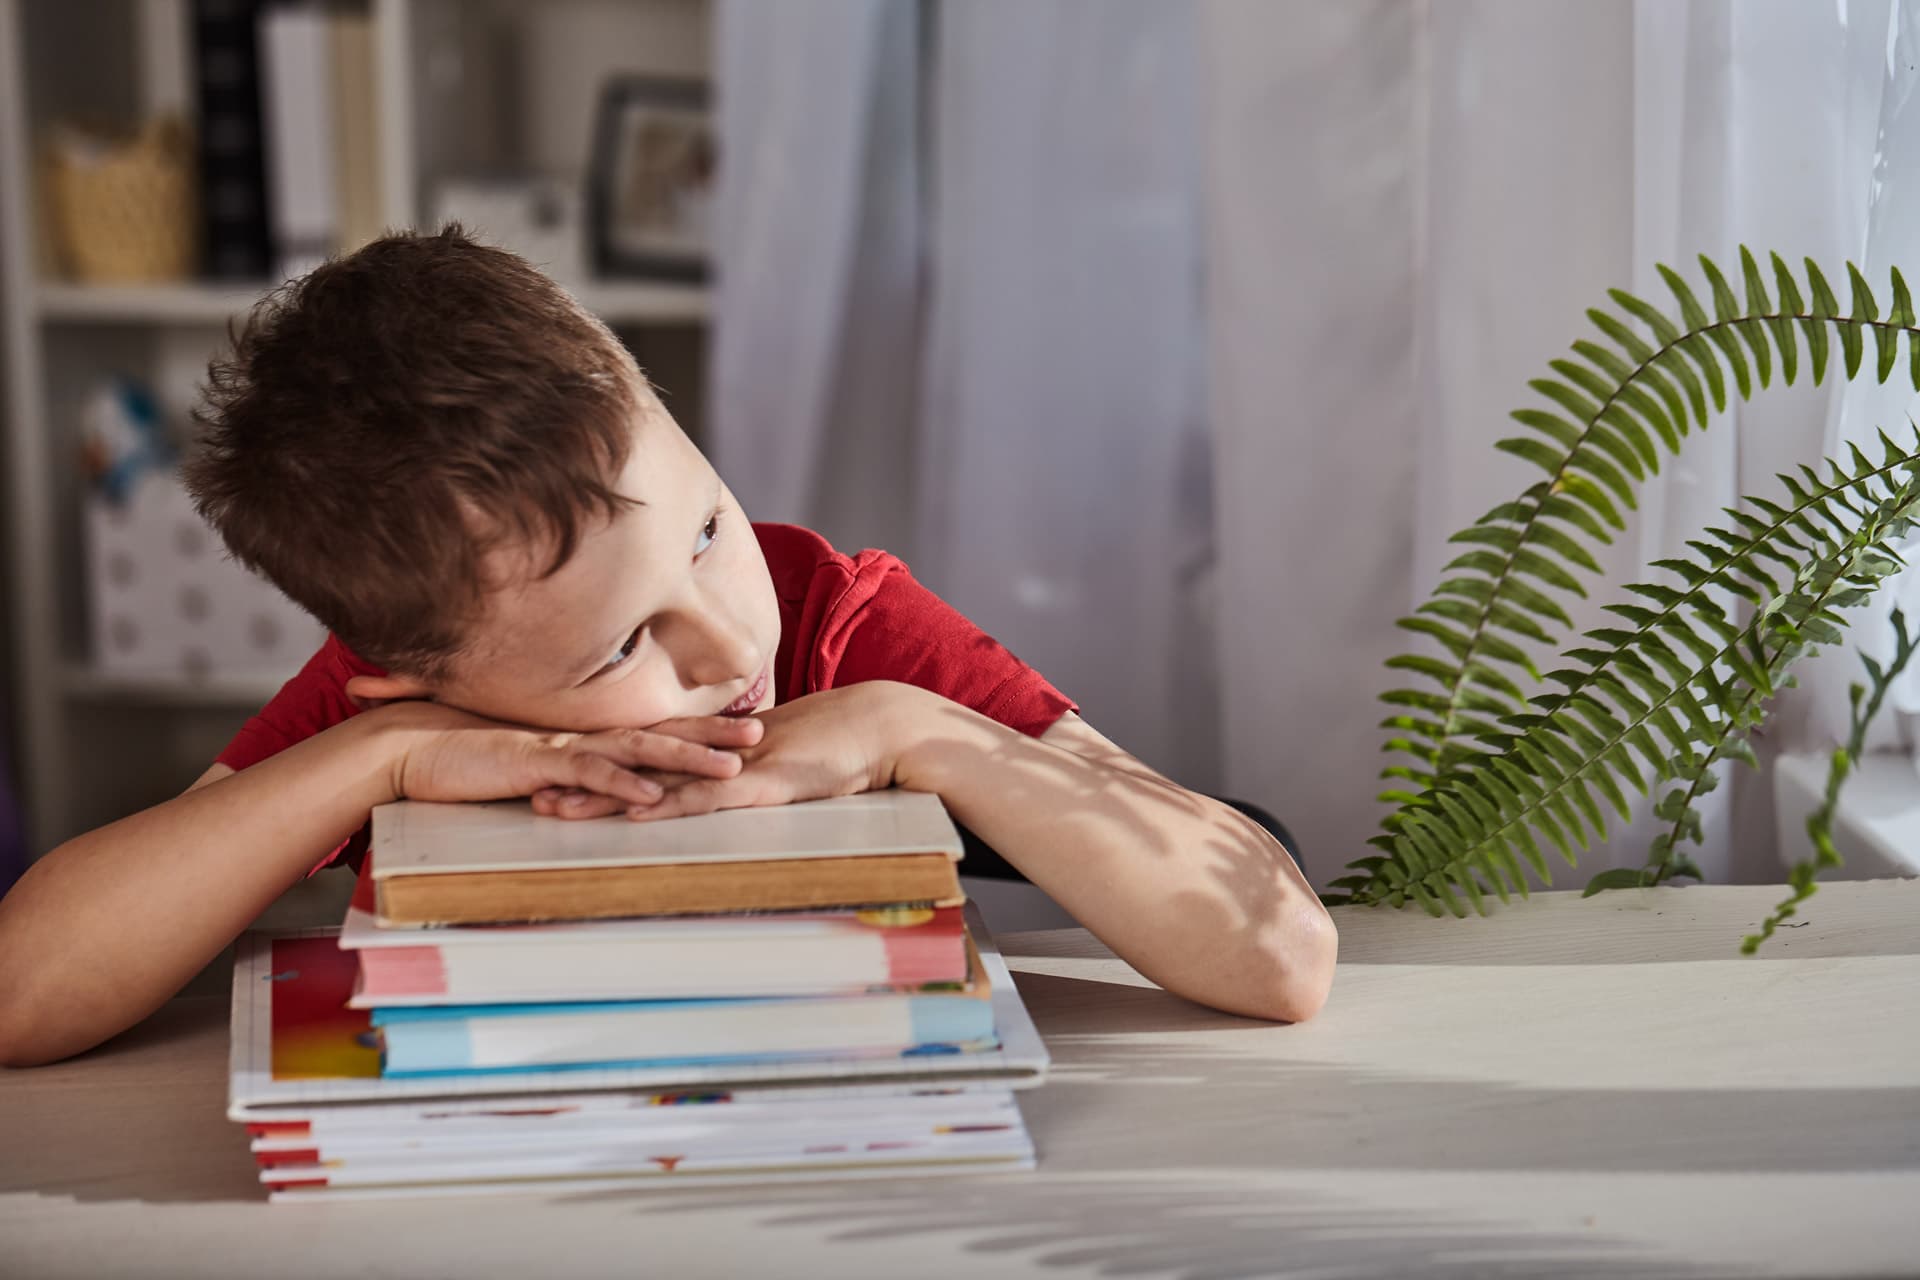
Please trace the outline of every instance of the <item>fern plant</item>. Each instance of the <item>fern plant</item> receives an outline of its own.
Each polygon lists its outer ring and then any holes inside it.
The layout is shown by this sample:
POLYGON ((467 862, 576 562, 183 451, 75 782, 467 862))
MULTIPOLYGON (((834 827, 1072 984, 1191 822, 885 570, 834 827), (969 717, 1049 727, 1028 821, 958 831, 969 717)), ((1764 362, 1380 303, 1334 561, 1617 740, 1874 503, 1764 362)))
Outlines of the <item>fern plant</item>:
POLYGON ((1328 899, 1463 913, 1529 890, 1522 863, 1549 880, 1546 848, 1575 865, 1578 851, 1607 836, 1607 811, 1629 820, 1628 792, 1664 788, 1654 810, 1666 826, 1644 866, 1596 876, 1594 890, 1700 874, 1681 846, 1700 837, 1699 800, 1723 759, 1753 760, 1747 741, 1799 657, 1841 638, 1844 614, 1902 564, 1896 550, 1920 515, 1920 431, 1901 441, 1881 433, 1878 458, 1860 451, 1781 477, 1777 494, 1751 497, 1688 545, 1691 556, 1654 562, 1670 580, 1634 584, 1604 610, 1618 623, 1585 632, 1543 675, 1539 660, 1573 624, 1564 604, 1601 571, 1592 549, 1625 528, 1640 483, 1729 402, 1805 372, 1819 384, 1836 350, 1848 379, 1870 366, 1882 383, 1894 374, 1906 336, 1905 379, 1920 391, 1920 324, 1901 273, 1891 273, 1891 306, 1884 317, 1866 279, 1849 264, 1850 310, 1809 258, 1801 278, 1772 254, 1772 292, 1754 255, 1740 249, 1741 296, 1711 259, 1700 258, 1713 314, 1678 273, 1661 266, 1677 317, 1625 291, 1611 291, 1614 308, 1588 311, 1596 331, 1530 385, 1544 401, 1512 414, 1529 432, 1497 446, 1538 466, 1546 477, 1452 537, 1465 547, 1427 601, 1399 625, 1434 641, 1446 656, 1412 653, 1387 662, 1417 682, 1387 692, 1391 788, 1380 797, 1393 804, 1371 856, 1353 862, 1328 899))

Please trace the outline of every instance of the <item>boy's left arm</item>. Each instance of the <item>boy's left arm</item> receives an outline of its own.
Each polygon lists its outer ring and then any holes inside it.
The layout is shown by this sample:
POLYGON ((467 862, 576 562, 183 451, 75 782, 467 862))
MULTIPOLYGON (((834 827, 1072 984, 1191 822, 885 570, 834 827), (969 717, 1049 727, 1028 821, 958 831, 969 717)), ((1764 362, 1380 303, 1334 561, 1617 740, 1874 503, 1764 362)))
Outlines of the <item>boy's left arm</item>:
POLYGON ((1288 853, 1266 830, 1228 805, 1186 790, 1133 757, 1071 712, 1035 740, 948 700, 927 695, 924 726, 896 763, 896 784, 938 793, 952 814, 1142 974, 1170 991, 1230 1012, 1286 1021, 1304 1021, 1323 1005, 1331 984, 1338 944, 1334 924, 1288 853))
POLYGON ((760 744, 741 751, 746 767, 733 779, 688 780, 657 805, 632 813, 642 820, 744 805, 773 804, 895 785, 939 794, 949 811, 1143 975, 1179 995, 1234 1013, 1289 1022, 1308 1018, 1325 1003, 1338 945, 1333 923, 1287 852, 1263 828, 1225 804, 1191 793, 1147 767, 1071 713, 1036 740, 946 698, 912 686, 878 680, 814 694, 762 713, 767 730, 760 744))

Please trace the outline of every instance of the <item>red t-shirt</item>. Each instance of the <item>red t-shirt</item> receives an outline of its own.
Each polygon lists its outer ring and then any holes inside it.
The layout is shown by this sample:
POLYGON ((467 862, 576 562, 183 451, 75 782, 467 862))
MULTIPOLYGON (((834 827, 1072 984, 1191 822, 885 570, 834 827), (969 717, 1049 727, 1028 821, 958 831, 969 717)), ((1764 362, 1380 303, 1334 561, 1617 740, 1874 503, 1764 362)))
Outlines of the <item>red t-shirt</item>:
MULTIPOLYGON (((1044 678, 914 579, 905 564, 888 553, 870 549, 848 558, 813 531, 790 525, 754 524, 769 569, 781 617, 781 637, 774 665, 775 702, 871 680, 894 680, 926 688, 1030 736, 1038 736, 1076 705, 1044 678)), ((233 739, 216 759, 239 771, 358 713, 344 688, 350 676, 385 674, 330 635, 318 652, 233 739)), ((337 862, 344 853, 357 863, 365 832, 337 849, 321 866, 337 862)))

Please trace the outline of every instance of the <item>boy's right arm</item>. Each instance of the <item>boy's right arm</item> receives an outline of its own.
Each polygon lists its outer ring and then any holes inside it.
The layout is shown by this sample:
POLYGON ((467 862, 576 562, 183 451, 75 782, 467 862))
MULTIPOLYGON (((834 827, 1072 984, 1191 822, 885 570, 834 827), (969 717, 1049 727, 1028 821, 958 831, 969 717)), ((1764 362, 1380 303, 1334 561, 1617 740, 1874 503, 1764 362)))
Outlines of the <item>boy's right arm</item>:
POLYGON ((365 712, 236 774, 216 765, 183 795, 68 841, 39 859, 0 902, 0 1066, 33 1066, 81 1052, 144 1018, 183 986, 272 902, 364 823, 372 807, 403 797, 455 801, 526 796, 550 787, 575 788, 647 804, 659 798, 660 787, 633 769, 729 776, 740 768, 733 750, 760 735, 756 720, 708 718, 586 735, 552 733, 499 724, 428 703, 399 703, 365 712))

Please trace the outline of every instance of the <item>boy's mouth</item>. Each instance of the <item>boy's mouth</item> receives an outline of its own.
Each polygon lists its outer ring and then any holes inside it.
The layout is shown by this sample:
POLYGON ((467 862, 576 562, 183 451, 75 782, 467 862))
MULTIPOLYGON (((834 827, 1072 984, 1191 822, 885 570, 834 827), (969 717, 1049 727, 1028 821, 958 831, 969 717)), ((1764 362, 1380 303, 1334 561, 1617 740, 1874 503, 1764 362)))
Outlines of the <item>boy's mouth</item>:
POLYGON ((772 669, 769 664, 764 666, 748 690, 733 702, 716 713, 723 716, 743 716, 752 712, 766 695, 772 669))

